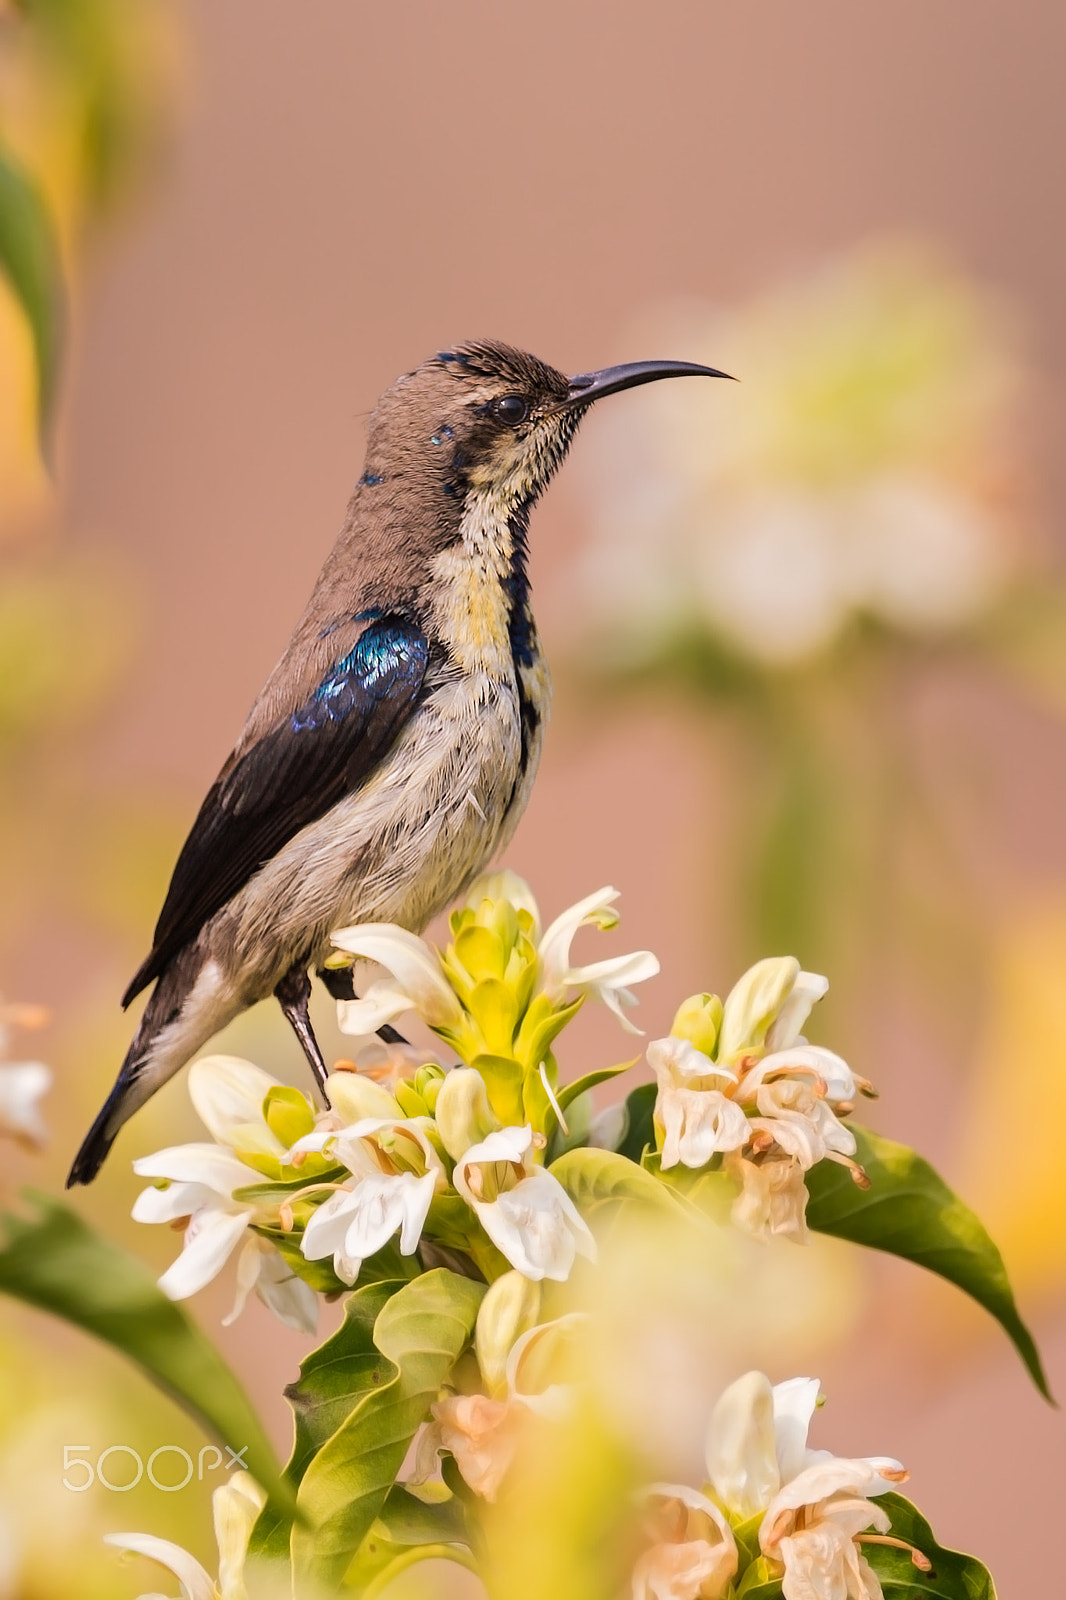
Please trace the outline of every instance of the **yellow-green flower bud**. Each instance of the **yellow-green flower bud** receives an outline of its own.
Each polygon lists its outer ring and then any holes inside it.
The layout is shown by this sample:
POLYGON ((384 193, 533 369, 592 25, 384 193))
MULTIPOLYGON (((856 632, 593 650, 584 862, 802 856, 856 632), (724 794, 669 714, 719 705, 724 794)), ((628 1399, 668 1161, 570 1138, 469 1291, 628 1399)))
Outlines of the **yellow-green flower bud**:
POLYGON ((474 1068, 455 1068, 447 1074, 437 1093, 435 1117, 440 1136, 449 1155, 457 1162, 474 1145, 479 1143, 500 1126, 490 1107, 484 1081, 474 1068))
POLYGON ((719 1036, 718 1060, 727 1062, 747 1050, 762 1049, 768 1031, 795 985, 800 972, 799 962, 794 957, 777 957, 760 960, 744 974, 731 991, 725 1002, 719 1036))
POLYGON ((541 1285, 526 1278, 515 1269, 505 1273, 489 1287, 478 1313, 475 1335, 475 1351, 487 1392, 494 1397, 507 1391, 506 1368, 511 1350, 520 1336, 538 1323, 542 1294, 541 1285))
POLYGON ((716 1051, 723 1014, 723 1006, 719 996, 703 992, 688 997, 677 1010, 670 1031, 674 1037, 688 1040, 697 1049, 713 1059, 716 1051))

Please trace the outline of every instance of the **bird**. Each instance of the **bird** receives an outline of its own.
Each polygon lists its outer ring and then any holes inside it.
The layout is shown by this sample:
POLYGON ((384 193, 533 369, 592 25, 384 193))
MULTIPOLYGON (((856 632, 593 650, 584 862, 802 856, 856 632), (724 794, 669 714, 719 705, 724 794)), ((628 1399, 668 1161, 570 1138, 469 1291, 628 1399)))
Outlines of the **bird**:
POLYGON ((581 419, 600 398, 649 382, 683 376, 729 377, 713 368, 678 360, 639 361, 570 376, 504 342, 479 339, 441 351, 403 375, 383 394, 369 419, 365 462, 341 528, 288 645, 255 701, 239 738, 203 801, 174 868, 149 952, 123 995, 123 1007, 155 984, 115 1083, 73 1161, 67 1187, 92 1182, 125 1121, 221 1029, 252 1004, 276 995, 323 1093, 327 1071, 308 1014, 312 969, 336 998, 353 998, 352 970, 326 968, 333 930, 359 922, 392 922, 416 933, 465 890, 509 841, 531 793, 550 702, 550 681, 531 606, 527 556, 530 512, 570 447, 581 419))

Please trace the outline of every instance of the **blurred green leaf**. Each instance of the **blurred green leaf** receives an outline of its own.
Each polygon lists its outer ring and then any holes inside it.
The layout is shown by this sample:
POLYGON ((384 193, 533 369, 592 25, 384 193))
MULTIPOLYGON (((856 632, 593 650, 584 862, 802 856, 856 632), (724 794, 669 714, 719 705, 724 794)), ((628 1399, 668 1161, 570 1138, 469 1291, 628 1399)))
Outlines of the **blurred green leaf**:
POLYGON ((891 1520, 891 1534, 921 1551, 932 1563, 932 1572, 922 1572, 913 1562, 907 1551, 871 1543, 863 1543, 863 1553, 880 1580, 886 1600, 969 1600, 996 1600, 995 1586, 987 1570, 976 1558, 938 1546, 927 1522, 910 1502, 898 1494, 891 1493, 876 1498, 875 1502, 885 1509, 891 1520))
POLYGON ((781 1576, 776 1574, 767 1559, 760 1555, 747 1567, 737 1588, 735 1600, 778 1600, 782 1593, 781 1576))
POLYGON ((634 1089, 627 1097, 625 1103, 626 1129, 617 1151, 632 1162, 639 1163, 646 1147, 654 1148, 655 1140, 653 1118, 658 1086, 654 1083, 645 1083, 634 1089))
POLYGON ((852 1125, 858 1143, 857 1158, 870 1180, 869 1190, 858 1189, 845 1167, 822 1160, 807 1173, 809 1226, 818 1231, 900 1256, 930 1270, 962 1289, 996 1318, 1014 1344, 1038 1389, 1048 1400, 1052 1399, 1034 1340, 1018 1314, 1002 1257, 979 1219, 940 1178, 931 1166, 911 1149, 852 1125))
MULTIPOLYGON (((382 1512, 412 1438, 453 1366, 470 1340, 485 1286, 440 1268, 404 1285, 376 1284, 351 1295, 342 1328, 303 1364, 299 1382, 287 1393, 297 1418, 296 1444, 286 1476, 298 1486, 297 1509, 307 1519, 291 1528, 294 1569, 308 1581, 336 1584, 382 1512)), ((253 1552, 279 1555, 284 1526, 259 1519, 253 1541, 253 1552)))
POLYGON ((257 1415, 237 1379, 212 1344, 181 1309, 162 1294, 147 1266, 92 1231, 71 1209, 43 1194, 28 1193, 29 1215, 9 1210, 0 1215, 0 1291, 75 1325, 125 1355, 211 1434, 234 1452, 243 1451, 248 1468, 268 1492, 277 1493, 281 1486, 279 1466, 257 1415))
POLYGON ((29 174, 7 153, 0 149, 0 267, 29 322, 34 344, 38 383, 38 427, 42 442, 46 441, 53 410, 65 308, 62 267, 56 232, 41 192, 29 174))

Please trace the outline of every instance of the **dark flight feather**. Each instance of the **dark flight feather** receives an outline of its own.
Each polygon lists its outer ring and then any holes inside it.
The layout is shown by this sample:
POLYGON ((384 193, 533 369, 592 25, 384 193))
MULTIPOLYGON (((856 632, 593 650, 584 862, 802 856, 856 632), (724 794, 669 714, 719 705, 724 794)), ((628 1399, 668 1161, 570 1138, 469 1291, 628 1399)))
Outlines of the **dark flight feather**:
POLYGON ((304 827, 315 821, 362 783, 390 748, 418 701, 430 651, 424 633, 405 617, 372 615, 353 619, 366 624, 354 645, 331 669, 304 703, 281 719, 235 760, 232 756, 207 795, 179 857, 155 932, 153 948, 122 997, 126 1007, 276 853, 304 827))

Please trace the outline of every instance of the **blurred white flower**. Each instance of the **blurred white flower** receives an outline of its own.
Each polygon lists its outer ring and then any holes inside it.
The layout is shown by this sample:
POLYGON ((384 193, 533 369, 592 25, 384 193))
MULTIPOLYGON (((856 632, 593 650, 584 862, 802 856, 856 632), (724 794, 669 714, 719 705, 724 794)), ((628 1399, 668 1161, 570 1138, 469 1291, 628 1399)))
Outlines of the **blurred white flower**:
MULTIPOLYGON (((32 1149, 41 1149, 47 1140, 48 1130, 40 1109, 40 1102, 52 1084, 52 1070, 40 1061, 0 1062, 0 1136, 8 1137, 32 1149)), ((15 1027, 40 1027, 48 1018, 43 1008, 17 1003, 0 1004, 0 1054, 6 1055, 10 1047, 10 1036, 15 1027)))
MULTIPOLYGON (((219 1555, 218 1584, 194 1557, 172 1542, 140 1533, 120 1533, 104 1535, 105 1542, 127 1552, 144 1556, 167 1568, 180 1582, 183 1600, 247 1600, 244 1571, 252 1528, 265 1502, 265 1496, 248 1473, 238 1471, 212 1495, 213 1516, 219 1555)), ((159 1594, 143 1595, 140 1600, 164 1600, 159 1594)))
POLYGON ((636 342, 677 349, 736 374, 744 385, 648 386, 624 408, 592 417, 582 464, 592 499, 595 539, 585 556, 579 615, 602 625, 597 645, 636 661, 654 656, 680 633, 705 630, 766 665, 786 667, 827 648, 856 613, 872 614, 903 630, 937 633, 968 622, 996 600, 1017 561, 1024 512, 1014 413, 1021 375, 1009 321, 998 301, 919 246, 874 242, 727 312, 692 303, 645 318, 636 342))
POLYGON ((489 1134, 484 1141, 470 1148, 454 1167, 453 1184, 474 1211, 492 1242, 520 1273, 531 1280, 567 1280, 577 1254, 595 1260, 596 1246, 590 1231, 558 1180, 533 1161, 533 1135, 529 1127, 506 1127, 489 1134))
POLYGON ((633 1568, 631 1587, 632 1600, 719 1600, 730 1591, 731 1581, 738 1568, 738 1552, 733 1533, 720 1508, 708 1496, 681 1485, 654 1484, 643 1494, 643 1549, 633 1568))

